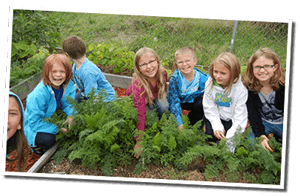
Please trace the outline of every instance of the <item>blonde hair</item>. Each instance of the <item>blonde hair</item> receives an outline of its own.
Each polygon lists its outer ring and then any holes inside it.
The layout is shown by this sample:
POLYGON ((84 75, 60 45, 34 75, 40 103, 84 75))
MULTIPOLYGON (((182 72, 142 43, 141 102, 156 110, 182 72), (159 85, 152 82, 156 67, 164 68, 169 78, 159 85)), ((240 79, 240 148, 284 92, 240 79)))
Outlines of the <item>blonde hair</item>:
POLYGON ((158 91, 158 98, 165 98, 166 96, 166 79, 164 75, 164 69, 161 67, 159 57, 152 49, 145 47, 137 51, 134 58, 134 69, 133 80, 138 80, 138 84, 144 88, 144 92, 142 92, 140 96, 141 98, 144 93, 146 93, 145 100, 147 104, 148 102, 151 106, 153 104, 154 96, 153 96, 149 82, 140 71, 139 64, 139 62, 142 56, 146 54, 150 54, 152 56, 157 60, 158 64, 158 70, 155 76, 154 76, 157 82, 156 88, 158 91))
POLYGON ((263 57, 264 57, 273 61, 274 65, 278 64, 278 68, 275 71, 273 76, 272 76, 270 80, 270 84, 273 90, 275 90, 275 91, 279 89, 279 84, 283 85, 284 87, 285 81, 285 71, 281 65, 281 64, 280 60, 278 56, 274 51, 269 48, 263 48, 258 50, 250 57, 250 58, 248 62, 246 70, 243 76, 243 84, 251 91, 253 91, 257 93, 261 90, 262 86, 259 81, 254 75, 253 68, 253 64, 258 58, 263 57))
POLYGON ((215 63, 219 63, 226 67, 230 72, 230 79, 229 84, 225 89, 225 90, 224 94, 227 95, 229 94, 232 88, 232 85, 237 82, 238 82, 240 74, 240 66, 237 58, 232 53, 228 52, 223 52, 225 53, 221 53, 211 64, 209 70, 209 74, 212 79, 211 84, 211 90, 213 86, 213 81, 214 83, 215 79, 213 75, 214 71, 214 65, 215 63))
POLYGON ((189 47, 182 47, 178 49, 175 53, 175 58, 179 55, 183 55, 187 54, 191 56, 193 58, 195 58, 195 53, 193 49, 189 47))

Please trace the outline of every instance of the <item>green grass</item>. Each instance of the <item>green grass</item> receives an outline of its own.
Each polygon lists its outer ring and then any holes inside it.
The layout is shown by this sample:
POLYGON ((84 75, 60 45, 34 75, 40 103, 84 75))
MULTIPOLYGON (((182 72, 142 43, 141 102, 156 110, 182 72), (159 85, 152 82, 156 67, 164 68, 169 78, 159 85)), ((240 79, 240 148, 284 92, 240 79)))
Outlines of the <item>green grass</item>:
MULTIPOLYGON (((106 43, 121 47, 127 46, 129 50, 135 52, 142 47, 148 47, 153 48, 162 59, 167 59, 173 64, 175 51, 180 47, 187 46, 194 48, 198 60, 198 64, 207 66, 222 52, 230 51, 230 45, 233 29, 234 21, 205 19, 166 17, 132 16, 128 15, 97 14, 89 13, 56 12, 46 12, 47 17, 54 17, 60 19, 60 31, 62 40, 71 35, 76 35, 84 39, 87 44, 92 43, 106 43)), ((246 65, 249 58, 257 49, 264 47, 269 47, 275 51, 280 57, 284 66, 286 65, 287 40, 287 31, 288 25, 281 23, 258 23, 247 21, 239 21, 234 48, 234 53, 239 60, 241 65, 246 65)))

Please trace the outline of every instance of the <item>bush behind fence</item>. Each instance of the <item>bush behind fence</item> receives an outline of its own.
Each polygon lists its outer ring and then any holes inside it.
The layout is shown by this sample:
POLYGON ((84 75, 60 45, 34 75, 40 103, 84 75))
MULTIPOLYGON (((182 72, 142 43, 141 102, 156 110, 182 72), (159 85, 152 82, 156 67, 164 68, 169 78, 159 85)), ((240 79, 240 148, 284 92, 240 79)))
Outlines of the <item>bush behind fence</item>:
POLYGON ((76 35, 84 39, 87 45, 92 43, 96 44, 100 43, 111 44, 118 47, 125 47, 129 50, 135 52, 142 47, 149 47, 155 50, 162 60, 166 60, 170 64, 174 64, 174 53, 179 47, 186 46, 190 46, 195 50, 199 65, 209 66, 213 59, 221 53, 230 51, 236 55, 242 66, 246 65, 249 58, 257 49, 264 47, 268 47, 274 50, 279 56, 284 66, 286 65, 287 41, 288 27, 287 23, 244 21, 206 19, 167 17, 141 16, 129 15, 106 14, 62 12, 26 11, 14 10, 13 42, 22 39, 21 33, 28 35, 22 35, 28 44, 33 43, 40 45, 46 45, 51 48, 55 44, 59 47, 61 47, 62 40, 71 35, 76 35), (20 20, 21 14, 23 14, 21 22, 24 29, 26 26, 37 27, 31 29, 39 33, 32 36, 29 31, 20 31, 16 21, 20 20))

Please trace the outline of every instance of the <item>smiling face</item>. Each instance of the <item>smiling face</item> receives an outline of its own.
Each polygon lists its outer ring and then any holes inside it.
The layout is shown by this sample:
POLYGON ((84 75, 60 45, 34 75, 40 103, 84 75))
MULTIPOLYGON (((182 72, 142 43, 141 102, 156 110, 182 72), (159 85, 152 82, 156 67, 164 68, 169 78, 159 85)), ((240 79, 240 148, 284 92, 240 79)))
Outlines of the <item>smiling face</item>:
POLYGON ((146 78, 151 79, 149 78, 154 78, 158 70, 159 66, 158 62, 151 54, 147 53, 143 55, 142 55, 138 62, 138 66, 140 71, 146 78))
POLYGON ((21 129, 21 112, 19 103, 16 99, 16 98, 10 96, 9 99, 8 116, 7 134, 7 140, 11 138, 16 132, 19 129, 21 129))
POLYGON ((230 82, 230 76, 231 78, 230 70, 222 64, 220 63, 215 63, 213 68, 213 76, 217 83, 225 89, 229 84, 230 82))
POLYGON ((182 54, 184 55, 177 54, 175 58, 177 66, 181 73, 185 76, 186 76, 193 73, 194 68, 197 62, 197 58, 193 58, 190 54, 182 54))
POLYGON ((66 72, 65 68, 62 64, 56 63, 54 64, 53 65, 52 69, 49 73, 49 79, 51 83, 51 86, 57 89, 59 89, 62 84, 63 84, 66 79, 66 72))
POLYGON ((262 56, 257 59, 257 60, 253 62, 253 73, 256 78, 262 83, 268 82, 266 83, 268 83, 274 74, 275 70, 276 71, 278 67, 277 63, 276 65, 272 67, 267 70, 263 68, 257 69, 254 68, 260 66, 262 66, 260 67, 267 65, 274 65, 274 64, 273 60, 266 58, 263 56, 262 56))

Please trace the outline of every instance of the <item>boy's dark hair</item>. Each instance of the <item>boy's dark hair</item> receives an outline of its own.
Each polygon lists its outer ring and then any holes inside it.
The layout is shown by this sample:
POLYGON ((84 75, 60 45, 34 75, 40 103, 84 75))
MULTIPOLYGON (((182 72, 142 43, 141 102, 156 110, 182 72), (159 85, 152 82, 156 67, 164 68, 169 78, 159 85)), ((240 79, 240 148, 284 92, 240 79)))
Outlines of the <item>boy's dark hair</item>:
POLYGON ((86 51, 86 49, 84 41, 80 38, 76 36, 70 36, 64 40, 62 45, 63 49, 64 52, 68 53, 69 56, 73 59, 78 59, 85 55, 86 51))

